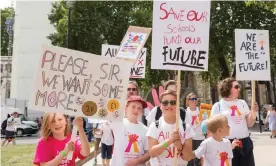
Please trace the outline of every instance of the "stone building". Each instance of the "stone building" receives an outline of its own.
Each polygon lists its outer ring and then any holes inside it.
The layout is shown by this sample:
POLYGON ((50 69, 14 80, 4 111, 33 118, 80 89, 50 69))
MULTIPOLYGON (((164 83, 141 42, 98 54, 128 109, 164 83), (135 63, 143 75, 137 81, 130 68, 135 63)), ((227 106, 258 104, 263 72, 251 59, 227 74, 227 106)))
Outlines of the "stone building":
POLYGON ((6 100, 4 99, 10 98, 11 86, 11 80, 12 64, 12 57, 5 56, 1 56, 0 64, 1 66, 1 97, 1 101, 6 100))

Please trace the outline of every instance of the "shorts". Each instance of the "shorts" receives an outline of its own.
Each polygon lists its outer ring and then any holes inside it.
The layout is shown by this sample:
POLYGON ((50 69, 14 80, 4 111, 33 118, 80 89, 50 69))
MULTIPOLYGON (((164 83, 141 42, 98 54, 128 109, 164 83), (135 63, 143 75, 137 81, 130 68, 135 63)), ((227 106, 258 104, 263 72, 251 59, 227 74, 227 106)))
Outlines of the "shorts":
POLYGON ((112 157, 112 155, 113 145, 107 145, 103 143, 101 143, 101 155, 102 159, 111 159, 112 157))
MULTIPOLYGON (((187 166, 201 166, 201 160, 197 158, 195 158, 189 161, 187 166)), ((197 149, 199 147, 203 140, 192 140, 192 149, 193 151, 197 149)))
POLYGON ((5 130, 5 133, 6 139, 14 139, 15 137, 15 133, 16 132, 12 131, 5 130))
POLYGON ((98 151, 99 149, 99 145, 101 142, 101 138, 96 138, 95 145, 95 150, 98 151))

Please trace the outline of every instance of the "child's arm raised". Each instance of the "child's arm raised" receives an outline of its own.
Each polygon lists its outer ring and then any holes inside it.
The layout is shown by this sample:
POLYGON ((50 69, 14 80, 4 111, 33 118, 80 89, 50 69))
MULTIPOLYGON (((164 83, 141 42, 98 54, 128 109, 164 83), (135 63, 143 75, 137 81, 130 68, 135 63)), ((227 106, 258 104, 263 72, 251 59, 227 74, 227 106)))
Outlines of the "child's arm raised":
POLYGON ((80 153, 82 156, 87 157, 90 153, 90 148, 89 143, 84 131, 83 125, 84 121, 83 123, 83 119, 82 117, 79 117, 75 118, 73 123, 78 127, 79 135, 81 144, 80 153))

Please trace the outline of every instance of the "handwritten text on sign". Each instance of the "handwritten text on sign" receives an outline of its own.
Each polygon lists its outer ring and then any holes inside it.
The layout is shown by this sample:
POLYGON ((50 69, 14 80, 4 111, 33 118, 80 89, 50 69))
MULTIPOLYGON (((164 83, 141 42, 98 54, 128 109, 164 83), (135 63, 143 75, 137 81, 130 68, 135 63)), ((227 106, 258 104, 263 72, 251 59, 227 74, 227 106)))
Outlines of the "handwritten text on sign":
POLYGON ((270 80, 271 76, 270 75, 270 66, 269 43, 269 34, 267 30, 259 30, 239 29, 235 29, 236 62, 237 80, 270 80))
MULTIPOLYGON (((139 56, 138 54, 138 59, 135 64, 131 69, 130 74, 130 78, 145 78, 145 74, 146 60, 146 53, 147 49, 145 48, 143 48, 140 52, 139 56)), ((102 45, 102 56, 114 58, 116 55, 120 46, 110 45, 102 45)))
POLYGON ((153 24, 153 36, 151 68, 154 69, 188 70, 193 71, 202 71, 208 69, 208 60, 209 38, 210 10, 210 2, 208 1, 197 2, 179 1, 170 2, 154 1, 153 24))
POLYGON ((116 119, 122 119, 124 114, 123 110, 128 80, 129 70, 131 66, 131 63, 115 59, 110 59, 99 56, 67 49, 57 47, 43 46, 43 52, 39 67, 37 71, 36 79, 29 106, 32 109, 47 112, 60 112, 68 115, 77 116, 85 116, 97 119, 107 119, 111 120, 116 119))

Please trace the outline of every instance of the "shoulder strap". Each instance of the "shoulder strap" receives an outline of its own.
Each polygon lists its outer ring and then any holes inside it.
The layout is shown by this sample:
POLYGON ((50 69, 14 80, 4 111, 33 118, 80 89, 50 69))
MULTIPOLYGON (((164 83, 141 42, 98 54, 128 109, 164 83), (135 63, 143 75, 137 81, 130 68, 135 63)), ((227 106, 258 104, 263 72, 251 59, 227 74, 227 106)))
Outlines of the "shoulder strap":
POLYGON ((218 103, 219 113, 221 109, 220 103, 219 101, 218 103))
POLYGON ((155 120, 155 125, 158 130, 159 126, 159 120, 157 120, 156 122, 155 120))
POLYGON ((186 124, 185 120, 186 114, 186 110, 184 108, 180 107, 180 117, 182 121, 182 125, 185 132, 186 130, 186 124))
POLYGON ((155 117, 155 121, 158 121, 162 115, 162 112, 160 107, 158 106, 157 105, 157 109, 155 117))

